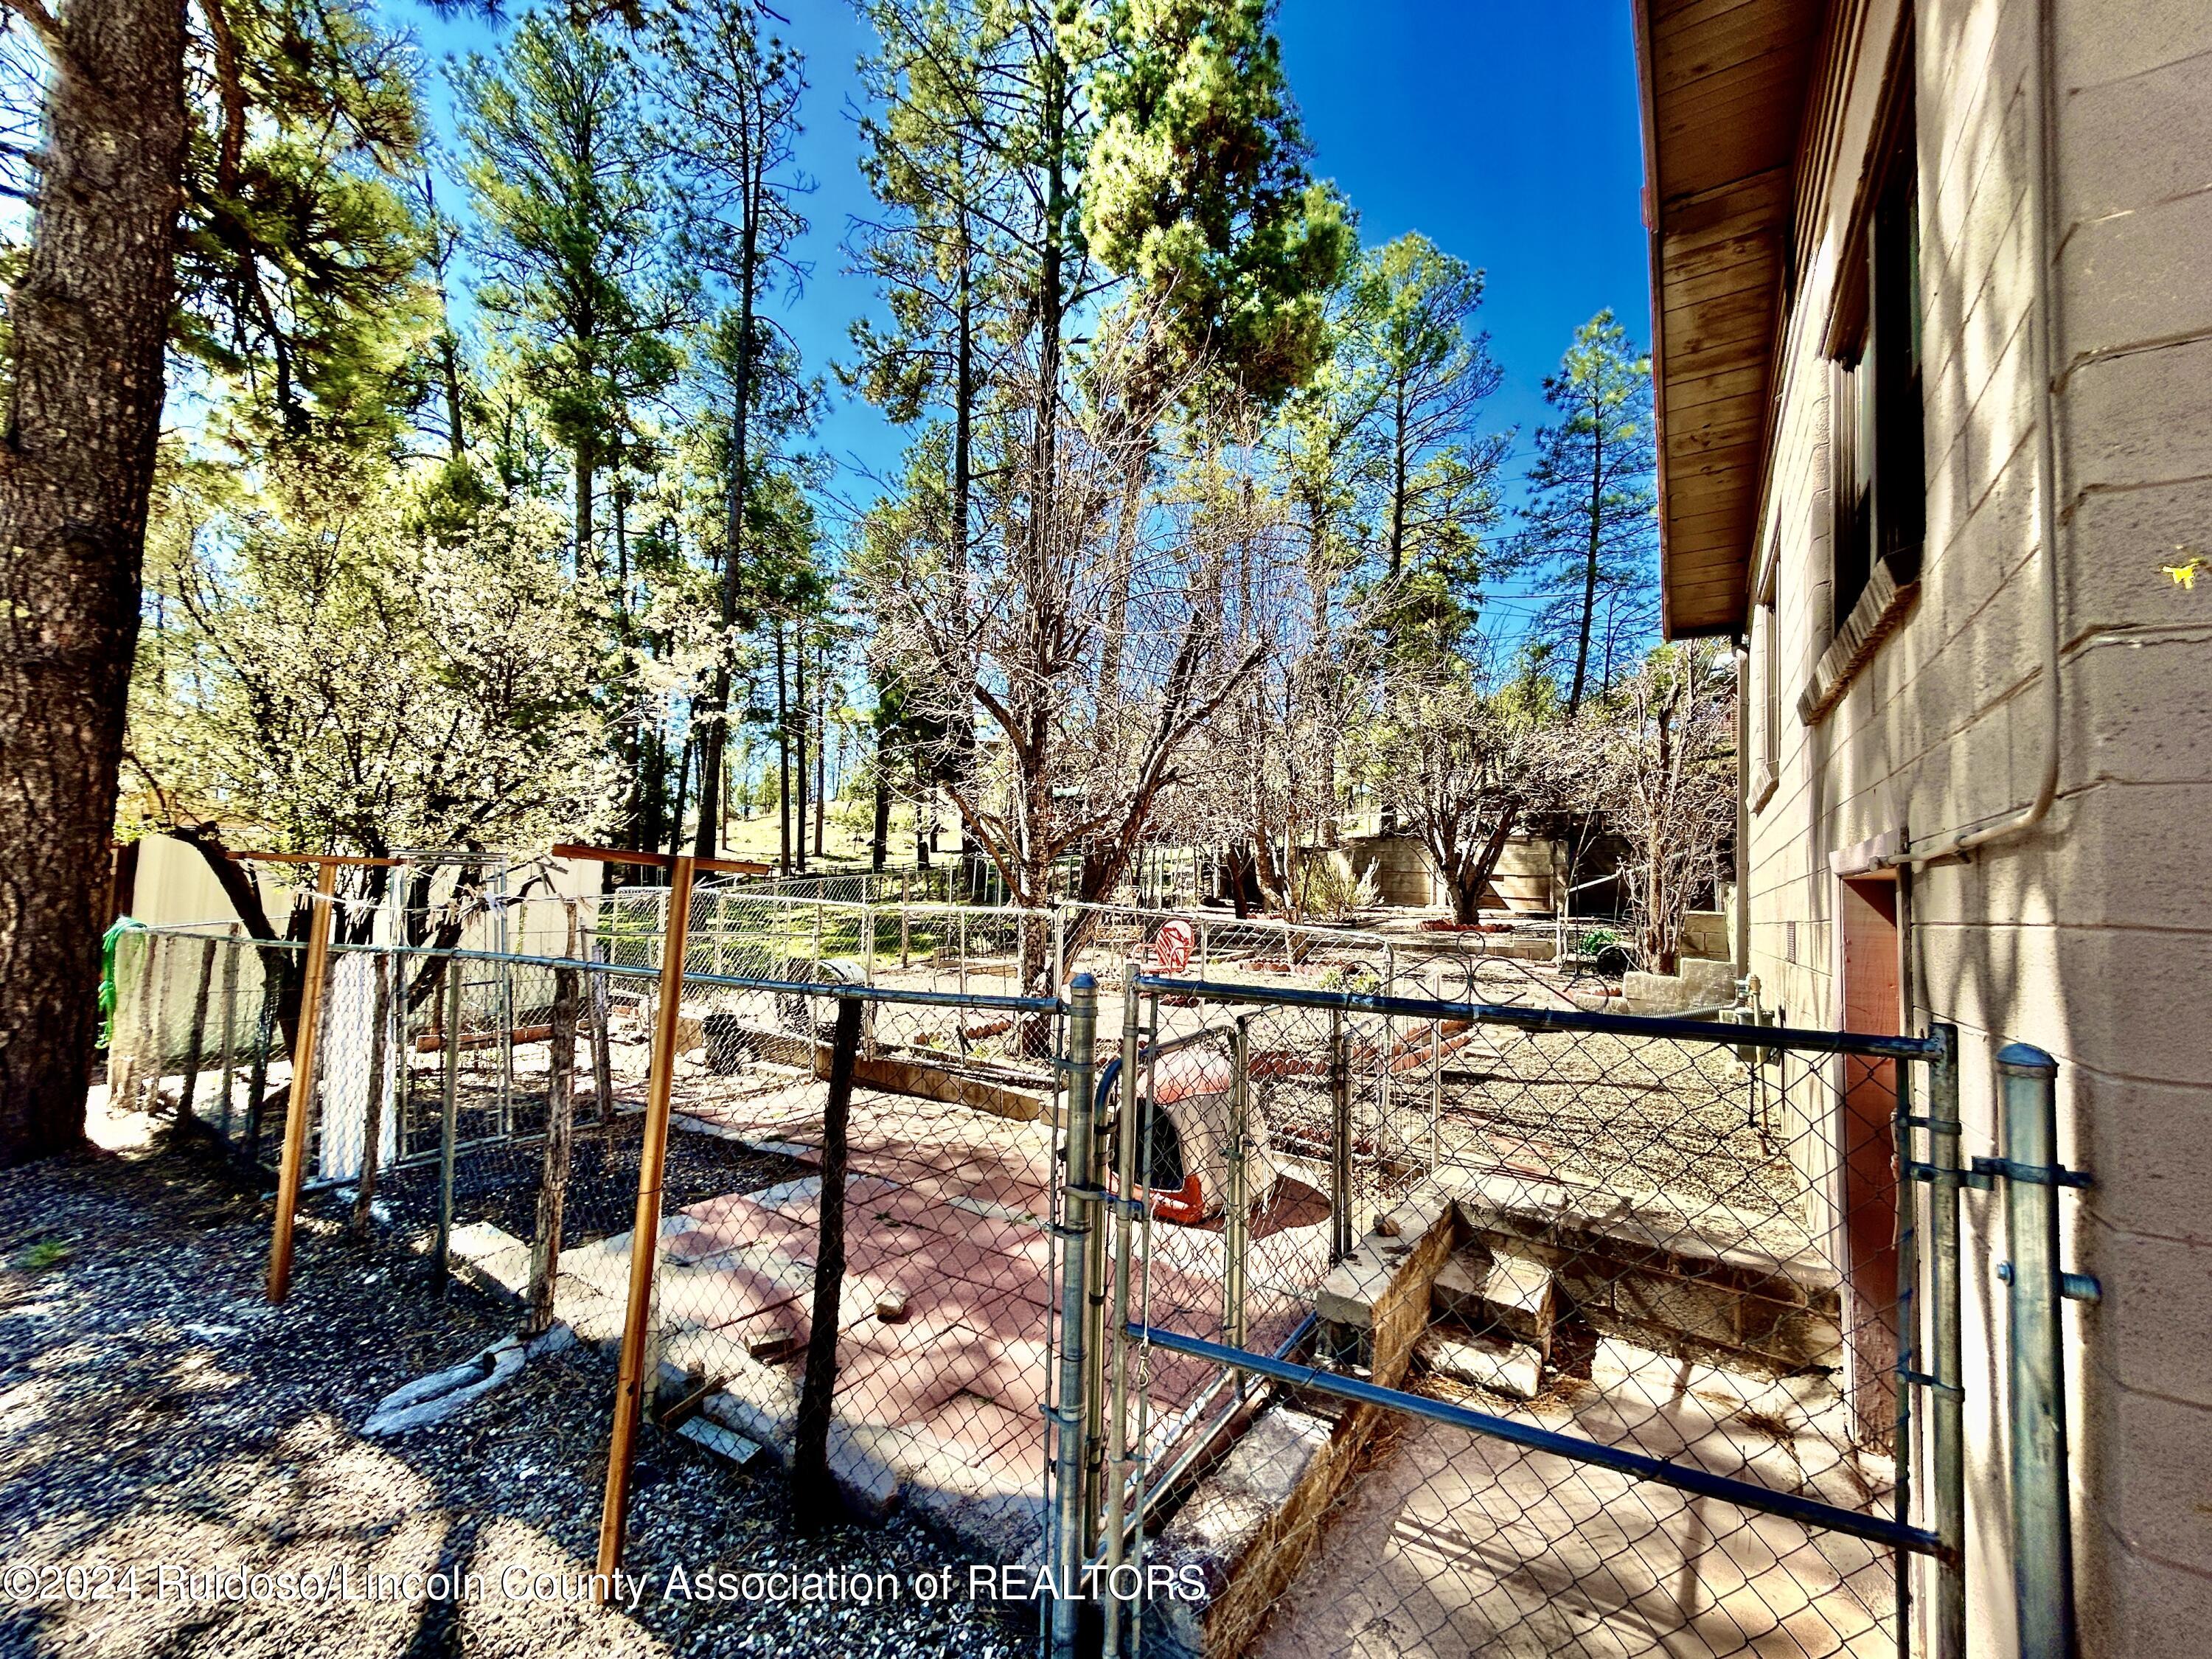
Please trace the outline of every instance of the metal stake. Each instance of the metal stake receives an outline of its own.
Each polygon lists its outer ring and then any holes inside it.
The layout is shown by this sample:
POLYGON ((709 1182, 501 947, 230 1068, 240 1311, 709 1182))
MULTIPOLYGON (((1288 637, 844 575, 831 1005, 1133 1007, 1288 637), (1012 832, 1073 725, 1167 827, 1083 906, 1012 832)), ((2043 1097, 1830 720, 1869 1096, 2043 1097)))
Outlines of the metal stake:
POLYGON ((1957 1030, 1953 1025, 1936 1025, 1930 1033, 1942 1042, 1942 1051, 1930 1064, 1926 1091, 1930 1150, 1931 1312, 1932 1361, 1934 1370, 1930 1474, 1936 1531, 1943 1550, 1936 1567, 1935 1650, 1938 1659, 1963 1659, 1966 1653, 1964 1434, 1960 1249, 1960 1235, 1961 1176, 1957 1030))
POLYGON ((1075 1659, 1080 1602, 1072 1595, 1084 1566, 1089 1507, 1084 1475, 1087 1364, 1084 1344, 1090 1322, 1085 1298, 1098 1196, 1092 1159, 1095 1107, 1091 1074, 1097 1016, 1095 979, 1082 974, 1071 987, 1066 1150, 1066 1237, 1062 1265, 1060 1353, 1054 1420, 1057 1481, 1053 1561, 1059 1594, 1052 1605, 1050 1629, 1054 1659, 1075 1659))
POLYGON ((2075 1647, 2057 1206, 2055 1060, 2042 1049, 2015 1042, 2000 1051, 1996 1062, 2002 1083, 2008 1290, 2010 1464, 2018 1650, 2021 1659, 2072 1659, 2075 1647))
POLYGON ((1351 1182, 1351 1096, 1347 1033, 1342 1011, 1331 1011, 1329 1045, 1329 1084, 1331 1094, 1331 1171, 1332 1262, 1344 1260, 1352 1253, 1353 1239, 1351 1182))
POLYGON ((437 1241, 434 1258, 434 1282, 442 1291, 450 1269, 450 1244, 453 1216, 453 1179, 458 1119, 458 1094, 465 969, 462 961, 450 957, 446 965, 447 1011, 445 1018, 441 1129, 437 1241))

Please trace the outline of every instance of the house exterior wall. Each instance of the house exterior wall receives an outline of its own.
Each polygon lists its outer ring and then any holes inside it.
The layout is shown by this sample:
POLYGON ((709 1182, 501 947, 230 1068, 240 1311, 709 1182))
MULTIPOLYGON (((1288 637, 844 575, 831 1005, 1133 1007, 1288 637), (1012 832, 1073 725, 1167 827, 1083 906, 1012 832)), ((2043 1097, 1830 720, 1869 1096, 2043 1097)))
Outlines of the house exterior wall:
MULTIPOLYGON (((1800 239, 1804 274, 1780 349, 1777 412, 1747 609, 1749 969, 1793 1024, 1838 1024, 1838 855, 1885 836, 1921 846, 2004 815, 2034 797, 2046 743, 2059 744, 2058 796, 2035 831, 1902 878, 1907 1024, 1959 1026, 1966 1155, 1996 1155, 1994 1050, 2018 1039, 2058 1059, 2061 1157, 2097 1183, 2061 1196, 2065 1263, 2102 1279, 2102 1305, 2065 1309, 2082 1651, 2127 1659, 2212 1652, 2212 1085, 2201 991, 2211 980, 2212 566, 2192 591, 2161 572, 2212 544, 2212 9, 2199 0, 2048 0, 2055 65, 2051 106, 2062 721, 2046 731, 2039 696, 2038 390, 2031 343, 2039 250, 2030 216, 2038 6, 2030 0, 1922 0, 1914 44, 1928 522, 1919 602, 1817 726, 1802 724, 1796 704, 1829 636, 1828 374, 1821 344, 1899 5, 1869 0, 1826 189, 1800 239)), ((2002 1413, 2002 1194, 1968 1192, 1965 1205, 1970 1604, 1976 1654, 2014 1651, 2002 1413)))

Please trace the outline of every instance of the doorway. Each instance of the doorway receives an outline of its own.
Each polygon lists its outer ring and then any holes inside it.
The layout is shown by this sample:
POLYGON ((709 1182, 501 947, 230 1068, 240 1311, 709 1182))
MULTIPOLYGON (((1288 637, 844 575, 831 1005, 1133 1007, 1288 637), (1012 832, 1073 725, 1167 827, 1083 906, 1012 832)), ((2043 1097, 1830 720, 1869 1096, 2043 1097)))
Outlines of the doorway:
MULTIPOLYGON (((1895 1402, 1898 1181, 1893 1124, 1897 1092, 1896 1063, 1886 1058, 1841 1056, 1841 1096, 1838 1117, 1838 1231, 1844 1280, 1848 1394, 1863 1443, 1887 1448, 1893 1434, 1895 1402)), ((1903 1029, 1898 886, 1893 877, 1848 878, 1840 883, 1841 1024, 1854 1032, 1899 1035, 1903 1029)))

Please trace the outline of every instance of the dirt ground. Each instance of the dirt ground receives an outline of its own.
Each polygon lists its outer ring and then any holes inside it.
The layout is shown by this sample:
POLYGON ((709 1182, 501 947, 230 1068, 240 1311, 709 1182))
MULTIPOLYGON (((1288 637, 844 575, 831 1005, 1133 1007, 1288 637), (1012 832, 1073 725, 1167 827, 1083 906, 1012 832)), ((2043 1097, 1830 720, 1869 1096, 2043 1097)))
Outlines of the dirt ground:
POLYGON ((967 1559, 913 1520, 801 1539, 788 1526, 782 1474, 737 1473, 687 1443, 647 1430, 625 1565, 646 1581, 635 1610, 602 1610, 578 1595, 594 1557, 613 1379, 608 1362, 582 1348, 541 1360, 447 1424, 385 1441, 363 1437, 357 1427, 380 1397, 409 1380, 466 1358, 512 1328, 511 1310, 459 1285, 438 1301, 420 1259, 354 1243, 322 1222, 304 1229, 290 1300, 273 1309, 262 1297, 269 1207, 199 1152, 139 1146, 140 1124, 100 1118, 95 1132, 110 1150, 0 1174, 0 1656, 49 1656, 670 1655, 1012 1655, 1034 1649, 1033 1607, 974 1598, 967 1559), (680 1565, 694 1583, 706 1572, 723 1601, 683 1595, 669 1574, 680 1565), (951 1594, 925 1603, 912 1587, 951 1568, 951 1594), (416 1580, 434 1574, 472 1576, 457 1599, 416 1580), (293 1588, 233 1577, 302 1574, 293 1588), (894 1587, 863 1601, 858 1578, 894 1587))

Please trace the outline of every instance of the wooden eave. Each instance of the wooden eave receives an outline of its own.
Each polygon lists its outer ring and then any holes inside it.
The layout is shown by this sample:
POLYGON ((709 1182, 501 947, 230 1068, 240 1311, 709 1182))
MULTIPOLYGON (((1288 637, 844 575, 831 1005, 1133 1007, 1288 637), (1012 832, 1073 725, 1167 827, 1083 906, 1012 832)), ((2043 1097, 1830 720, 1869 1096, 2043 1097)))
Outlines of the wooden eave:
POLYGON ((1730 634, 1743 625, 1772 409, 1778 338, 1785 319, 1800 135, 1826 6, 1819 0, 1633 0, 1645 137, 1644 216, 1650 239, 1653 299, 1652 349, 1660 493, 1662 629, 1669 639, 1730 634))

